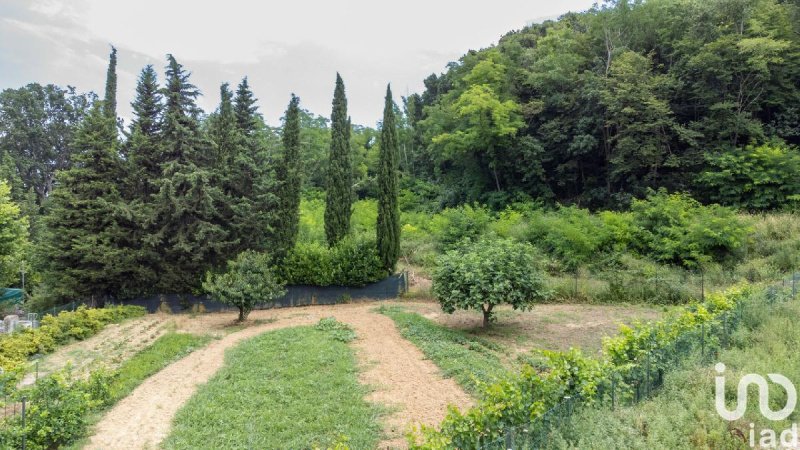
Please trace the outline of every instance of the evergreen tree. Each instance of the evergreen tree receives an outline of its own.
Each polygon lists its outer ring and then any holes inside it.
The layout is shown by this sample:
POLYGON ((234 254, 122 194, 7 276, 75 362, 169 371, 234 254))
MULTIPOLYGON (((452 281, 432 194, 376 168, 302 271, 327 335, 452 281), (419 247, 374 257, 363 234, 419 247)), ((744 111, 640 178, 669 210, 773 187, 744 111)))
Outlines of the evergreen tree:
POLYGON ((394 270, 400 251, 400 223, 398 203, 398 177, 397 173, 398 157, 398 143, 393 101, 390 86, 388 86, 385 101, 385 106, 381 132, 378 179, 378 210, 376 230, 378 252, 385 269, 389 271, 394 270))
POLYGON ((152 201, 150 197, 157 191, 156 181, 161 177, 161 149, 159 144, 161 131, 162 97, 158 86, 156 73, 151 64, 142 70, 136 86, 136 97, 131 104, 134 116, 131 124, 125 153, 126 153, 130 178, 128 189, 129 196, 148 203, 152 201))
POLYGON ((326 207, 324 217, 326 237, 329 245, 333 246, 349 233, 353 197, 352 190, 352 182, 353 176, 350 158, 350 123, 347 113, 347 102, 343 80, 337 72, 331 120, 331 138, 327 182, 326 207))
POLYGON ((210 268, 224 261, 229 244, 225 230, 221 223, 218 205, 222 198, 221 190, 213 182, 213 176, 209 169, 212 158, 211 144, 202 133, 198 118, 201 112, 194 101, 200 92, 189 81, 189 75, 172 55, 168 55, 165 95, 166 101, 162 137, 162 175, 158 183, 158 193, 154 200, 154 209, 151 223, 154 227, 153 233, 147 236, 146 242, 157 250, 162 257, 159 286, 162 291, 189 292, 199 287, 201 275, 210 268))
POLYGON ((300 154, 300 116, 299 99, 293 93, 285 115, 282 137, 283 145, 283 158, 277 169, 278 195, 279 206, 276 216, 276 223, 274 227, 274 250, 278 258, 282 257, 294 247, 297 237, 299 225, 299 212, 302 177, 300 154))
POLYGON ((117 52, 116 48, 112 46, 110 55, 105 88, 105 93, 103 105, 105 114, 116 122, 117 118, 116 106, 117 106, 116 98, 117 92, 117 76, 116 72, 117 60, 117 52))
POLYGON ((109 297, 129 292, 133 287, 131 282, 140 278, 135 249, 127 245, 127 232, 131 215, 118 189, 118 182, 122 175, 122 169, 117 150, 117 134, 115 120, 106 114, 102 103, 97 103, 74 135, 76 151, 73 167, 59 173, 57 186, 51 198, 45 222, 47 228, 38 252, 47 292, 57 300, 78 299, 90 299, 101 304, 109 297))
POLYGON ((236 121, 240 130, 248 137, 252 137, 258 129, 259 121, 258 109, 256 105, 257 100, 250 89, 247 77, 244 77, 236 89, 235 110, 236 121))

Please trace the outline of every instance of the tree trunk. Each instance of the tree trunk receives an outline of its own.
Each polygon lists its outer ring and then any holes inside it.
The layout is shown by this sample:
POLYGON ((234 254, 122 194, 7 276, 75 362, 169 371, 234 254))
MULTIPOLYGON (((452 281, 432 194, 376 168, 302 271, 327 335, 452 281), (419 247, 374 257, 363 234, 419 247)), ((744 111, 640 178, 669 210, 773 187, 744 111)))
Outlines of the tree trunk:
POLYGON ((247 315, 244 307, 238 307, 239 311, 238 322, 242 322, 246 319, 247 315))
POLYGON ((488 305, 488 308, 485 304, 482 308, 483 312, 483 328, 488 328, 490 324, 493 305, 488 305))

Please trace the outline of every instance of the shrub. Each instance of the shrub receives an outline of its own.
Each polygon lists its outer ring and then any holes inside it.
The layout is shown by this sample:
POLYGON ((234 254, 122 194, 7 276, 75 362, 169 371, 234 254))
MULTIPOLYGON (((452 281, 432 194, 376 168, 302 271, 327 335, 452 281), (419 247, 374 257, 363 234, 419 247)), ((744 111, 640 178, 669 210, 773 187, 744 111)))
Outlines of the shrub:
POLYGON ((662 190, 648 196, 646 200, 633 200, 632 209, 635 225, 639 228, 637 242, 641 251, 663 262, 680 264, 686 267, 700 267, 708 262, 724 260, 745 244, 749 230, 748 225, 730 209, 718 205, 704 206, 686 194, 669 194, 662 190))
POLYGON ((573 207, 561 207, 555 212, 550 213, 540 212, 532 214, 527 237, 528 241, 532 243, 560 261, 566 270, 573 272, 596 256, 605 240, 604 230, 600 219, 586 210, 573 207))
POLYGON ((492 318, 493 307, 505 303, 510 304, 515 309, 526 309, 547 297, 543 277, 536 268, 532 247, 528 244, 514 242, 510 240, 482 240, 474 243, 468 242, 440 257, 433 275, 433 291, 445 312, 451 313, 458 309, 473 309, 482 310, 484 327, 488 326, 492 318))
POLYGON ((380 280, 386 277, 387 273, 382 267, 377 251, 374 239, 370 238, 350 236, 342 240, 334 246, 330 248, 318 243, 299 243, 285 259, 280 269, 281 276, 288 284, 326 286, 332 285, 345 286, 363 286, 380 280))
POLYGON ((226 273, 214 275, 209 273, 203 285, 204 289, 214 298, 225 304, 237 307, 239 311, 238 321, 245 320, 255 305, 269 302, 279 297, 285 293, 283 285, 274 274, 270 266, 271 260, 268 255, 251 251, 246 251, 239 254, 235 259, 228 262, 226 273))
POLYGON ((477 239, 483 235, 492 220, 492 214, 487 208, 480 206, 463 205, 459 207, 446 209, 431 219, 433 231, 439 242, 440 249, 446 250, 452 248, 465 239, 477 239))

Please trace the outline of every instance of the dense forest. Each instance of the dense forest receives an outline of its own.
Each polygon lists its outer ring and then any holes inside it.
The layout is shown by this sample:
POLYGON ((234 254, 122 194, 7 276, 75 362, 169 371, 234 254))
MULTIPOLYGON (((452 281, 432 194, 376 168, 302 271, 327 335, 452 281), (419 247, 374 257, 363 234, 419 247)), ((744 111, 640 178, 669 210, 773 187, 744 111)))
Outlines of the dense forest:
POLYGON ((49 304, 77 298, 125 298, 161 292, 196 292, 206 271, 217 271, 246 250, 270 253, 285 281, 373 279, 392 271, 401 251, 399 213, 434 213, 453 206, 478 203, 493 210, 524 203, 546 208, 560 204, 592 209, 628 209, 634 201, 661 189, 750 212, 798 207, 800 195, 800 2, 773 0, 619 0, 506 34, 495 46, 471 52, 424 80, 425 90, 395 103, 388 90, 383 119, 375 128, 350 123, 344 81, 336 75, 330 119, 302 109, 299 97, 287 93, 288 105, 281 127, 266 125, 247 78, 220 86, 218 108, 207 114, 196 105, 200 92, 191 82, 190 72, 169 54, 162 79, 152 65, 141 70, 128 124, 117 116, 116 48, 111 50, 104 95, 36 83, 0 92, 0 218, 1 278, 6 285, 18 284, 23 261, 38 301, 49 304), (304 246, 305 253, 297 253, 300 201, 324 205, 324 245, 304 246), (350 237, 354 201, 377 198, 375 230, 367 241, 350 237), (343 274, 308 274, 323 258, 343 274))

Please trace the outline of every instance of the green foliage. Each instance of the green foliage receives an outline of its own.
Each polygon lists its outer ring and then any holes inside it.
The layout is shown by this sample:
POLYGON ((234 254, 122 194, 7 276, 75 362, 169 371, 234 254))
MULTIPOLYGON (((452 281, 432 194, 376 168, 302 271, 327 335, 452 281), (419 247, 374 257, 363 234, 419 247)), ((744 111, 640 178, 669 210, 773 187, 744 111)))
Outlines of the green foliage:
POLYGON ((377 252, 374 239, 359 237, 347 237, 331 248, 316 242, 301 242, 287 255, 279 269, 282 277, 288 284, 326 286, 330 285, 358 287, 386 278, 387 273, 382 264, 377 252))
MULTIPOLYGON (((663 321, 639 325, 632 328, 623 327, 619 337, 605 339, 602 359, 588 358, 575 349, 566 352, 543 352, 545 369, 541 372, 526 364, 519 373, 511 374, 497 382, 485 387, 479 405, 463 412, 452 408, 438 429, 422 427, 421 435, 411 434, 410 439, 412 449, 479 448, 484 444, 503 438, 505 430, 529 425, 567 397, 579 396, 590 405, 603 386, 608 384, 611 377, 621 378, 618 394, 624 397, 626 377, 636 374, 646 360, 645 356, 658 350, 667 348, 736 307, 741 302, 749 301, 756 294, 751 287, 734 287, 725 293, 711 295, 704 304, 691 306, 663 321)), ((674 362, 654 359, 653 364, 667 365, 674 362)))
POLYGON ((116 123, 117 117, 117 113, 116 109, 117 103, 116 99, 117 95, 117 76, 116 72, 117 60, 117 51, 112 45, 109 57, 109 63, 107 71, 104 100, 103 103, 103 112, 116 123))
POLYGON ((221 274, 214 274, 208 273, 203 284, 203 289, 213 298, 225 304, 237 307, 239 311, 238 321, 245 320, 255 305, 269 303, 285 293, 283 284, 279 282, 270 265, 272 260, 269 255, 248 250, 239 254, 235 259, 228 262, 226 272, 221 274))
POLYGON ((301 195, 303 175, 301 163, 300 119, 299 98, 293 95, 291 99, 284 118, 284 125, 282 134, 283 150, 283 158, 278 168, 277 175, 279 204, 275 216, 277 221, 273 227, 275 253, 279 261, 296 245, 299 228, 301 195))
POLYGON ((482 206, 463 205, 455 208, 449 208, 442 211, 431 220, 430 227, 432 231, 438 238, 441 249, 447 250, 452 248, 465 239, 477 239, 485 232, 492 219, 491 212, 486 208, 482 206))
POLYGON ((749 145, 744 148, 705 156, 711 168, 700 175, 699 181, 708 189, 708 197, 716 202, 750 210, 780 209, 788 204, 792 196, 800 194, 800 179, 797 175, 800 171, 800 153, 797 149, 779 144, 765 144, 761 145, 749 145))
POLYGON ((400 213, 398 207, 398 142, 394 111, 395 107, 392 97, 390 87, 387 88, 381 133, 380 154, 378 181, 379 186, 378 207, 378 214, 376 226, 377 244, 378 252, 384 267, 388 272, 393 272, 399 256, 400 248, 400 213))
POLYGON ((25 259, 25 254, 29 247, 28 234, 28 222, 27 217, 22 216, 18 205, 12 201, 10 186, 5 181, 0 181, 0 283, 4 286, 12 285, 18 278, 18 272, 21 264, 25 259))
POLYGON ((592 215, 589 211, 573 207, 562 207, 552 213, 537 212, 531 215, 528 231, 527 240, 536 246, 559 260, 566 270, 573 272, 595 259, 607 240, 604 224, 598 216, 592 215))
POLYGON ((462 331, 442 326, 413 312, 409 312, 400 307, 382 307, 378 310, 392 319, 403 337, 409 340, 423 352, 442 372, 445 377, 451 377, 468 392, 476 396, 484 394, 482 388, 498 380, 507 370, 501 361, 502 351, 497 345, 489 341, 471 336, 462 331))
POLYGON ((336 339, 334 333, 317 330, 311 327, 295 327, 266 333, 244 342, 227 353, 225 366, 188 401, 177 413, 171 433, 164 443, 164 448, 216 449, 230 447, 232 442, 246 443, 254 448, 327 448, 343 440, 346 435, 349 448, 374 448, 380 436, 380 425, 376 422, 378 411, 365 401, 366 390, 357 379, 357 363, 353 351, 347 344, 336 339), (282 380, 277 383, 264 380, 282 380))
POLYGON ((648 196, 647 200, 634 200, 631 208, 635 224, 640 230, 637 242, 641 249, 655 259, 664 262, 681 264, 687 267, 702 267, 705 263, 724 260, 729 257, 745 243, 749 227, 730 209, 718 205, 704 206, 685 194, 668 194, 662 190, 648 196))
POLYGON ((21 376, 25 368, 28 357, 37 353, 42 354, 52 352, 57 346, 68 342, 73 339, 82 340, 95 334, 108 324, 117 323, 125 319, 144 315, 146 311, 143 307, 125 305, 98 309, 88 309, 82 306, 73 312, 64 311, 55 316, 49 315, 42 318, 40 327, 36 329, 24 329, 18 332, 0 336, 0 367, 6 373, 21 376))
POLYGON ((352 341, 356 338, 356 334, 352 327, 344 323, 338 321, 332 317, 325 318, 322 318, 314 327, 314 329, 330 333, 332 338, 333 339, 340 342, 347 343, 352 341))
POLYGON ((350 231, 350 222, 353 197, 352 189, 353 183, 353 172, 350 151, 351 124, 347 114, 347 102, 343 80, 337 72, 331 120, 331 140, 327 174, 326 205, 324 218, 326 239, 329 245, 333 246, 347 235, 350 231))
POLYGON ((533 249, 530 245, 506 240, 482 240, 475 242, 465 242, 460 248, 450 251, 438 259, 438 264, 433 274, 433 291, 445 312, 451 313, 458 309, 471 309, 482 310, 484 317, 484 327, 488 326, 492 318, 492 307, 501 304, 509 304, 515 309, 525 310, 547 297, 542 275, 538 272, 533 254, 533 249))

